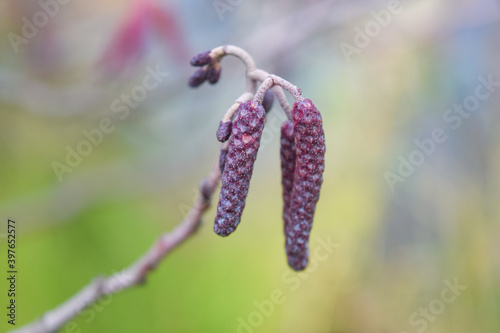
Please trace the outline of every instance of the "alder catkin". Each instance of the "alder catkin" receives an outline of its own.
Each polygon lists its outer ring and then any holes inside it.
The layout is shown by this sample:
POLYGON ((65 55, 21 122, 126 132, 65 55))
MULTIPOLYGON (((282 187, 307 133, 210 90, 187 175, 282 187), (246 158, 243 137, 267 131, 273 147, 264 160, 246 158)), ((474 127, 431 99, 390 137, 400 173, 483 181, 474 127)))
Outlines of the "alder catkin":
POLYGON ((280 155, 281 161, 282 183, 283 211, 284 231, 286 236, 288 233, 288 228, 291 226, 289 210, 293 187, 296 158, 294 138, 293 133, 293 122, 288 120, 283 123, 281 130, 281 142, 280 155))
POLYGON ((253 166, 256 158, 264 125, 265 117, 265 112, 263 107, 252 101, 241 103, 236 114, 233 122, 231 135, 229 141, 227 154, 225 158, 225 164, 221 179, 221 191, 214 226, 214 231, 221 236, 227 236, 233 232, 240 222, 246 199, 253 170, 253 166))
POLYGON ((303 270, 307 266, 309 254, 308 243, 317 201, 318 201, 323 178, 325 149, 325 140, 321 116, 318 110, 308 98, 300 102, 294 104, 292 112, 293 120, 293 132, 296 151, 296 159, 292 195, 289 208, 290 224, 286 231, 286 247, 288 262, 291 268, 298 271, 303 270))

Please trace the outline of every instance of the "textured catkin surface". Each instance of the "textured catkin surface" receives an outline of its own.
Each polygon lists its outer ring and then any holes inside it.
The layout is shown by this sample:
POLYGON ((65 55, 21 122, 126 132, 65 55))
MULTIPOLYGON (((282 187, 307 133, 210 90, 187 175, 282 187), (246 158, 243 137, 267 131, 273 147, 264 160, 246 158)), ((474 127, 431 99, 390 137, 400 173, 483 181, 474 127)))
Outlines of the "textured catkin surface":
POLYGON ((283 123, 281 130, 280 155, 281 161, 282 183, 283 209, 283 215, 285 235, 288 235, 287 231, 291 224, 289 210, 293 187, 296 158, 294 138, 293 133, 293 122, 288 120, 283 123))
POLYGON ((325 147, 325 140, 321 115, 312 102, 307 99, 299 103, 295 103, 292 110, 293 120, 293 130, 296 152, 296 161, 294 175, 293 190, 289 210, 291 222, 286 231, 286 248, 289 266, 295 270, 302 270, 307 266, 309 254, 308 249, 308 243, 314 215, 323 179, 325 147))
POLYGON ((214 231, 219 235, 226 236, 232 233, 239 224, 245 203, 253 170, 253 166, 256 158, 264 125, 265 117, 265 112, 263 107, 250 100, 241 104, 235 116, 229 141, 228 150, 225 160, 224 170, 221 180, 221 189, 214 226, 214 231))

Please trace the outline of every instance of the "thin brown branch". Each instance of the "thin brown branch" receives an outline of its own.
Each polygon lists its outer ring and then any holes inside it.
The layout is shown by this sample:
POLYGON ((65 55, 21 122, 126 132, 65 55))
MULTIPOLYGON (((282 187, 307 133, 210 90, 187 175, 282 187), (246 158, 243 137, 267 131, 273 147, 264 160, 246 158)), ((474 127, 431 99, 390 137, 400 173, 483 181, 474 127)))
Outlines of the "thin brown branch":
POLYGON ((210 174, 200 185, 200 194, 194 206, 185 219, 172 231, 161 236, 146 253, 130 266, 119 272, 105 278, 97 278, 68 300, 54 309, 47 312, 40 318, 32 323, 11 332, 20 333, 47 333, 56 331, 96 301, 102 296, 116 293, 128 288, 144 283, 148 274, 157 267, 164 257, 194 234, 200 225, 202 216, 209 207, 211 198, 220 180, 220 173, 218 160, 214 165, 210 174))

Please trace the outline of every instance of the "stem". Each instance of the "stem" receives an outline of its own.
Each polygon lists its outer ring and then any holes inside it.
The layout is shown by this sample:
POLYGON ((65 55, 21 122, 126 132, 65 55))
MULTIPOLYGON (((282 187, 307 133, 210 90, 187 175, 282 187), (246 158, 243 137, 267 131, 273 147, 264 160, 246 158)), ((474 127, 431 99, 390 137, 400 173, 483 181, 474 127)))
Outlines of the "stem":
POLYGON ((161 236, 141 258, 127 268, 106 278, 97 278, 68 300, 54 309, 47 312, 40 318, 32 323, 11 332, 20 333, 44 333, 55 332, 86 308, 91 305, 102 296, 112 294, 131 287, 144 283, 148 274, 161 262, 164 257, 195 233, 200 225, 202 216, 209 207, 211 198, 220 180, 220 172, 218 158, 209 176, 200 184, 200 194, 195 204, 184 221, 179 224, 174 230, 161 236))
POLYGON ((231 121, 232 118, 235 113, 238 109, 240 104, 245 101, 252 99, 253 95, 252 93, 246 92, 242 94, 228 110, 224 116, 222 120, 223 122, 227 122, 231 121))
MULTIPOLYGON (((211 50, 210 55, 216 62, 220 61, 225 55, 232 55, 240 59, 244 64, 246 68, 247 73, 256 69, 256 64, 252 57, 244 50, 238 47, 231 45, 223 45, 215 48, 211 50)), ((254 94, 256 90, 256 82, 254 81, 246 75, 245 91, 254 94)))
POLYGON ((251 56, 243 49, 236 46, 230 45, 220 46, 215 48, 211 50, 210 55, 213 59, 219 59, 227 55, 231 55, 235 56, 241 60, 245 64, 247 72, 255 70, 256 66, 255 62, 251 56))
MULTIPOLYGON (((294 98, 295 102, 300 102, 304 100, 301 94, 302 94, 301 89, 293 85, 289 82, 285 80, 280 77, 270 74, 262 83, 256 93, 254 97, 254 101, 259 104, 261 104, 265 94, 267 90, 275 86, 281 87, 289 92, 294 98)), ((288 117, 291 119, 291 116, 288 117)))

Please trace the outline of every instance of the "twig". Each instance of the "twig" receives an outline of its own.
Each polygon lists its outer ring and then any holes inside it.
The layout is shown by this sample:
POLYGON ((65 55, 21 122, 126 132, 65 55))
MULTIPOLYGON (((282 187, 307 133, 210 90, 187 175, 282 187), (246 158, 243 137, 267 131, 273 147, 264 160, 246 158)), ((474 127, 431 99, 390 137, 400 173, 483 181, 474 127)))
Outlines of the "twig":
MULTIPOLYGON (((240 59, 244 64, 246 68, 246 91, 253 94, 256 94, 256 84, 258 81, 263 82, 270 74, 263 70, 257 68, 254 60, 246 51, 241 48, 231 45, 224 45, 211 50, 210 56, 218 62, 223 57, 227 55, 232 55, 240 59)), ((285 95, 280 87, 273 87, 272 90, 283 110, 289 119, 291 120, 290 107, 285 95)))
POLYGON ((256 103, 261 104, 265 94, 267 90, 275 86, 281 87, 291 93, 294 98, 296 102, 301 102, 303 99, 301 89, 295 86, 289 82, 280 77, 273 75, 269 75, 262 83, 255 95, 254 100, 256 103))
POLYGON ((119 292, 125 289, 144 283, 148 274, 161 262, 164 257, 195 233, 200 225, 203 213, 209 208, 211 198, 220 180, 219 164, 217 159, 208 178, 204 179, 200 186, 200 194, 195 204, 184 221, 179 224, 174 230, 161 236, 145 254, 129 267, 108 277, 95 279, 74 296, 56 308, 47 312, 39 319, 32 323, 11 332, 16 333, 47 333, 56 331, 86 308, 91 305, 102 296, 119 292))

